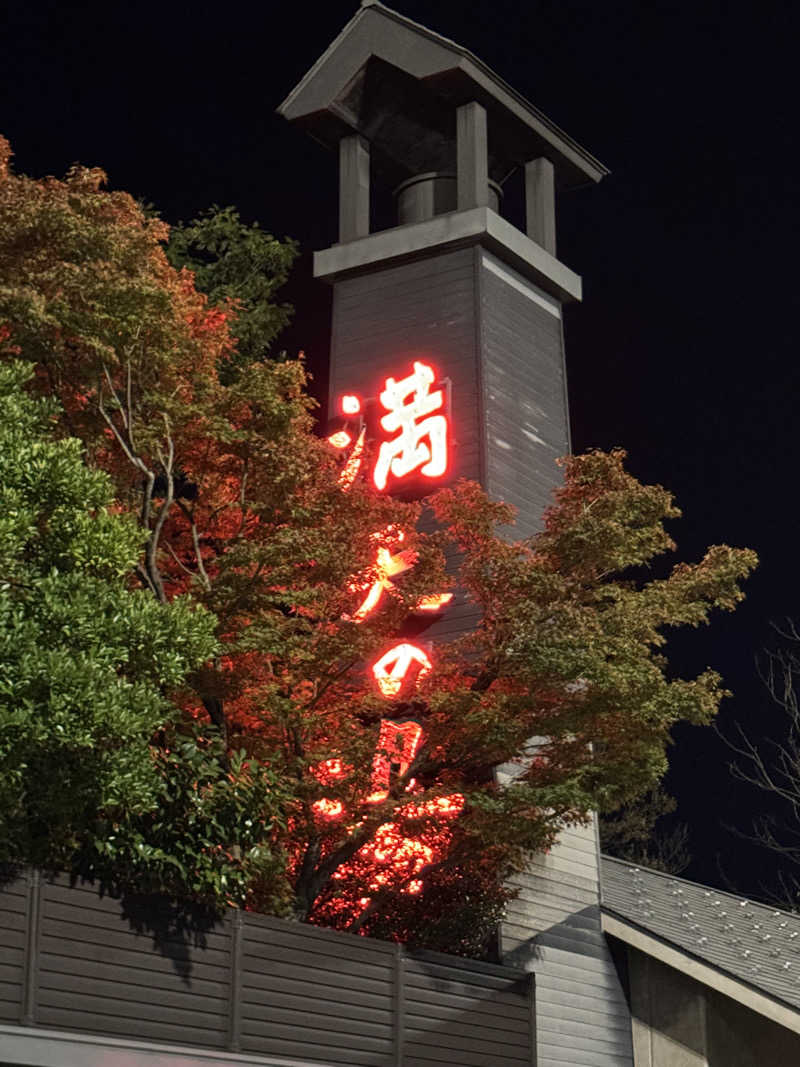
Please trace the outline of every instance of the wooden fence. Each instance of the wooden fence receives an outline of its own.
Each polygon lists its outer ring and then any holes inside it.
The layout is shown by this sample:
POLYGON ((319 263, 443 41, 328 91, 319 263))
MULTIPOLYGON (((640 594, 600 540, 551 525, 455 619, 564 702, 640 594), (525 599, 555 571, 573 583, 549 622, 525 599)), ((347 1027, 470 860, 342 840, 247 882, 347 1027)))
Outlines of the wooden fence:
POLYGON ((229 912, 222 921, 202 935, 182 936, 165 928, 155 937, 152 920, 142 925, 142 913, 85 885, 71 886, 65 878, 47 879, 29 871, 0 887, 0 1023, 318 1062, 376 1067, 486 1067, 501 1067, 536 1063, 533 975, 507 968, 436 954, 408 952, 400 946, 249 913, 229 912))

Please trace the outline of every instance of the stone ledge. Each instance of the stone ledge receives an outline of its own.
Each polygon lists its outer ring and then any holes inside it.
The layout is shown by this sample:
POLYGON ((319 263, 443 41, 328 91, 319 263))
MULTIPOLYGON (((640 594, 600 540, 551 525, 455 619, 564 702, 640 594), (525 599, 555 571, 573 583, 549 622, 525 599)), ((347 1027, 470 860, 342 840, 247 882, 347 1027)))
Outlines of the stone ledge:
POLYGON ((477 243, 488 249, 498 258, 562 303, 582 300, 582 278, 488 207, 448 213, 420 223, 394 228, 314 252, 314 277, 332 282, 348 275, 421 257, 434 251, 477 243))

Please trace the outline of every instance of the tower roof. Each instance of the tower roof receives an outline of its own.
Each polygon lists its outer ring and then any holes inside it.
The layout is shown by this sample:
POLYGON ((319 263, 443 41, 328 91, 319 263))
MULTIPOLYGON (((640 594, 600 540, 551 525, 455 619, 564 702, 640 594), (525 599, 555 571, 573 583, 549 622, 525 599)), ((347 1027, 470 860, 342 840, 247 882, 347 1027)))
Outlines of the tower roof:
POLYGON ((474 100, 487 109, 489 125, 489 177, 501 183, 514 168, 536 157, 546 157, 553 162, 557 187, 567 189, 599 181, 609 172, 604 166, 467 49, 373 0, 363 0, 360 9, 277 109, 285 119, 296 122, 329 148, 335 148, 342 137, 357 132, 371 142, 374 162, 393 183, 425 170, 448 170, 452 165, 456 107, 474 100))

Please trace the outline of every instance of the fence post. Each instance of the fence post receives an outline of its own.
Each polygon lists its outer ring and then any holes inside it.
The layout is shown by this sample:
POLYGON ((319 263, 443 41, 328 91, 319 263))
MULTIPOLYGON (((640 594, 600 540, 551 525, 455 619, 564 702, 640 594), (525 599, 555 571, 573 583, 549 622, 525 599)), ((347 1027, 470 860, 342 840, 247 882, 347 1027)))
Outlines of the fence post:
POLYGON ((405 953, 402 946, 397 944, 395 948, 393 1030, 394 1028, 394 1067, 403 1067, 404 1057, 405 1017, 405 953))
POLYGON ((240 1050, 241 1009, 243 952, 243 935, 244 931, 243 916, 241 910, 237 909, 230 912, 230 933, 231 941, 230 952, 229 1017, 228 1049, 235 1052, 240 1050))
POLYGON ((536 995, 536 977, 534 972, 530 972, 529 980, 530 1026, 530 1063, 531 1067, 537 1067, 538 1058, 537 1047, 536 995))
POLYGON ((42 885, 39 870, 29 868, 26 873, 26 880, 28 884, 26 924, 26 940, 24 964, 23 991, 20 1022, 25 1026, 34 1025, 36 1017, 36 1004, 38 988, 42 885))

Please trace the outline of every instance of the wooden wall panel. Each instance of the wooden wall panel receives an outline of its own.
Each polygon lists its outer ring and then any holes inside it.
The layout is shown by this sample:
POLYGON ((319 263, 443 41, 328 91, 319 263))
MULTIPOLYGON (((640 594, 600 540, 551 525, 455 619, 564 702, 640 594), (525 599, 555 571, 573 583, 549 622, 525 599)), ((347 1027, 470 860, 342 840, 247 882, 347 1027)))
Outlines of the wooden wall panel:
POLYGON ((528 869, 514 878, 513 883, 520 895, 509 905, 501 930, 502 957, 509 964, 530 967, 536 977, 538 1067, 564 1067, 565 1062, 578 1067, 630 1067, 632 1060, 630 1014, 612 958, 600 927, 598 861, 594 823, 584 827, 567 827, 549 853, 532 857, 528 869))
MULTIPOLYGON (((630 1018, 614 965, 600 928, 598 849, 594 823, 583 827, 566 827, 549 853, 532 857, 528 868, 512 881, 519 894, 509 906, 501 930, 502 959, 533 969, 537 979, 537 1025, 539 1066, 626 1067, 632 1063, 630 1018)), ((482 251, 480 258, 480 331, 486 418, 487 486, 491 495, 517 507, 517 525, 508 532, 511 537, 531 536, 542 528, 542 517, 563 477, 556 460, 569 452, 569 429, 560 308, 557 303, 491 254, 482 251)), ((512 767, 498 769, 501 782, 514 775, 512 767)))
MULTIPOLYGON (((483 473, 481 394, 479 378, 477 340, 478 320, 476 260, 474 247, 442 253, 394 267, 337 281, 334 287, 330 388, 332 412, 342 393, 354 392, 364 397, 376 396, 388 376, 400 377, 410 372, 414 359, 428 360, 438 373, 452 381, 450 470, 448 477, 436 484, 447 484, 461 477, 480 481, 483 473)), ((450 640, 474 628, 479 616, 474 606, 466 602, 462 590, 458 592, 442 618, 425 631, 425 640, 450 640)), ((457 565, 455 553, 448 558, 448 570, 453 574, 457 565)))
POLYGON ((245 917, 245 949, 243 957, 241 1050, 295 1058, 390 1067, 393 1062, 393 979, 394 947, 343 934, 280 921, 261 916, 245 917))
POLYGON ((86 885, 71 887, 65 879, 43 884, 36 1024, 120 1036, 136 1033, 138 1039, 183 1042, 191 1032, 192 1045, 222 1047, 226 1042, 230 964, 229 937, 224 928, 203 934, 204 947, 192 953, 179 938, 165 940, 155 952, 151 935, 136 932, 120 915, 120 901, 98 896, 96 890, 86 885))
POLYGON ((338 281, 334 289, 330 386, 333 411, 340 395, 352 391, 366 397, 377 395, 387 376, 400 377, 410 372, 414 359, 428 360, 440 374, 452 380, 452 478, 464 477, 481 479, 480 436, 476 421, 479 409, 479 390, 476 356, 476 317, 474 253, 468 248, 439 254, 395 267, 338 281))
MULTIPOLYGON (((32 1025, 38 1041, 46 1028, 170 1045, 222 1049, 297 1062, 378 1067, 447 1063, 456 1067, 532 1063, 534 1039, 532 978, 523 972, 439 955, 406 953, 400 946, 249 913, 230 912, 218 926, 195 939, 160 938, 156 946, 150 933, 137 933, 119 901, 101 897, 91 886, 45 881, 33 895, 39 906, 38 918, 25 877, 0 888, 0 940, 6 961, 3 1023, 19 1024, 20 1034, 32 1025), (26 985, 25 946, 33 947, 26 970, 30 978, 30 1018, 23 1018, 26 985)), ((160 913, 150 901, 144 911, 151 919, 160 913)))
POLYGON ((26 878, 14 878, 0 887, 0 1022, 16 1023, 20 1021, 23 1009, 23 992, 26 975, 25 969, 28 902, 28 884, 26 878))
POLYGON ((528 980, 514 981, 488 970, 472 973, 454 966, 431 960, 409 959, 405 967, 406 981, 405 1004, 406 1031, 403 1063, 408 1066, 460 1063, 482 1067, 489 1062, 495 1067, 530 1064, 531 1006, 525 987, 528 980))
POLYGON ((487 460, 487 489, 492 496, 514 505, 518 513, 512 537, 526 537, 540 530, 543 511, 552 503, 552 491, 563 479, 555 460, 569 452, 569 432, 566 402, 560 305, 489 253, 481 252, 479 262, 481 359, 483 379, 487 460))
MULTIPOLYGON (((335 284, 331 384, 334 398, 351 388, 368 395, 375 390, 368 384, 396 371, 397 364, 424 353, 453 383, 452 430, 459 443, 452 473, 481 480, 493 498, 506 501, 517 509, 517 524, 507 534, 514 538, 531 536, 542 528, 542 517, 563 477, 556 460, 570 452, 570 440, 560 305, 495 255, 477 244, 452 251, 430 251, 403 264, 338 280, 335 284)), ((629 1021, 614 967, 600 929, 597 840, 594 827, 566 827, 550 853, 532 858, 529 869, 515 880, 520 895, 510 906, 500 934, 503 956, 535 971, 543 993, 537 1009, 540 1067, 558 1063, 589 1067, 623 1067, 631 1063, 629 1021)), ((477 611, 460 596, 426 637, 447 639, 468 631, 480 621, 477 611)))

